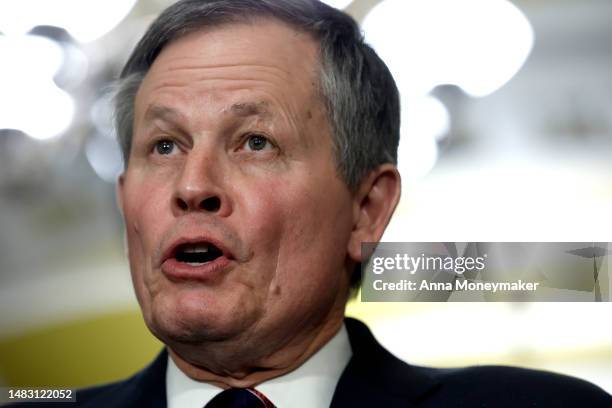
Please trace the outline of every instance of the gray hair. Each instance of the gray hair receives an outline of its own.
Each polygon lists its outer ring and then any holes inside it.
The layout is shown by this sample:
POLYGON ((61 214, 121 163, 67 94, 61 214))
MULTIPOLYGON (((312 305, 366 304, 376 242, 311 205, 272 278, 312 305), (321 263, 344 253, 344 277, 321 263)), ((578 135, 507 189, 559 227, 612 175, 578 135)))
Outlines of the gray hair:
POLYGON ((257 17, 275 18, 311 35, 319 42, 320 56, 319 92, 324 102, 332 132, 338 171, 351 190, 355 190, 363 178, 372 170, 384 163, 396 164, 400 122, 399 95, 396 85, 386 65, 365 42, 358 25, 350 16, 317 0, 182 0, 167 8, 152 24, 134 50, 122 71, 117 85, 115 99, 115 128, 127 168, 132 140, 135 98, 141 83, 149 69, 163 48, 171 42, 194 31, 235 22, 247 21, 257 17))

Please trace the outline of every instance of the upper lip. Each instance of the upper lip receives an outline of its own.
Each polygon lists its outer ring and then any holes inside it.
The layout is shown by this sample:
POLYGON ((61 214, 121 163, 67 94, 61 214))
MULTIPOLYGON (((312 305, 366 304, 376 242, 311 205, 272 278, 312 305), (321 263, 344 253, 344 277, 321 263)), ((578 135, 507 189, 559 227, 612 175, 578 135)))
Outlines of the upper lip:
POLYGON ((233 259, 233 254, 225 244, 219 240, 215 238, 205 235, 196 235, 198 236, 188 237, 184 236, 179 238, 174 241, 164 250, 162 258, 162 263, 168 259, 176 257, 177 250, 181 245, 188 244, 204 243, 211 244, 218 248, 222 252, 225 257, 229 259, 233 259))

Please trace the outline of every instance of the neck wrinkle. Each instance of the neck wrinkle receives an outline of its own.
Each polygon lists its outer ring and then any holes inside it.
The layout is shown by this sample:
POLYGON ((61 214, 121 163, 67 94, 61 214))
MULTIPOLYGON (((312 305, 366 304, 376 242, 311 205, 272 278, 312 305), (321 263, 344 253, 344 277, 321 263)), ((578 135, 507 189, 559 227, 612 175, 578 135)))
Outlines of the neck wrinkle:
POLYGON ((207 383, 224 389, 231 388, 245 388, 254 387, 268 380, 287 374, 300 366, 325 345, 341 328, 343 321, 343 312, 339 319, 334 316, 330 316, 325 325, 323 325, 309 342, 303 341, 299 344, 291 347, 293 349, 302 349, 301 353, 287 352, 287 346, 267 358, 267 360, 287 361, 287 364, 277 364, 273 367, 266 367, 262 364, 258 367, 253 367, 242 372, 219 374, 210 370, 204 365, 196 365, 189 362, 167 346, 169 355, 180 370, 193 380, 207 383))

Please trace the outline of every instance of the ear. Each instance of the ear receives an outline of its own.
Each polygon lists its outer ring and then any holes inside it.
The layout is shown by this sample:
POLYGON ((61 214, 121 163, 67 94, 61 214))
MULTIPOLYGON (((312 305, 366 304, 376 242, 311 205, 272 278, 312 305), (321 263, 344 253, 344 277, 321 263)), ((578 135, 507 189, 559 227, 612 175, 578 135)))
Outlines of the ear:
POLYGON ((378 242, 382 236, 399 201, 401 190, 401 178, 396 166, 390 163, 386 163, 371 171, 360 184, 358 189, 354 196, 353 207, 353 230, 350 237, 347 250, 351 259, 357 262, 362 262, 361 242, 378 242))
POLYGON ((125 177, 125 173, 121 173, 118 178, 116 184, 115 191, 116 203, 123 217, 124 213, 125 215, 124 208, 124 193, 125 177))
MULTIPOLYGON (((116 191, 116 203, 125 223, 124 195, 125 183, 125 173, 122 173, 118 178, 116 184, 115 193, 116 191)), ((129 259, 128 243, 127 234, 127 226, 123 230, 123 245, 125 256, 129 259)))

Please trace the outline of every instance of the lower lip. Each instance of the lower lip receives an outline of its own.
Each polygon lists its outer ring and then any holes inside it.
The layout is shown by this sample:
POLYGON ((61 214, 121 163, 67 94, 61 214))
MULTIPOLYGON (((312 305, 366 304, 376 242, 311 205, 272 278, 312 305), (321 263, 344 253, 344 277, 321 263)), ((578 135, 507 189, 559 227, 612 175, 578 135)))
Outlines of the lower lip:
POLYGON ((166 276, 172 280, 185 281, 197 281, 208 282, 218 277, 226 270, 230 263, 230 261, 226 256, 221 256, 213 261, 198 265, 193 265, 186 263, 177 261, 175 258, 170 258, 163 262, 161 266, 162 271, 166 276))

